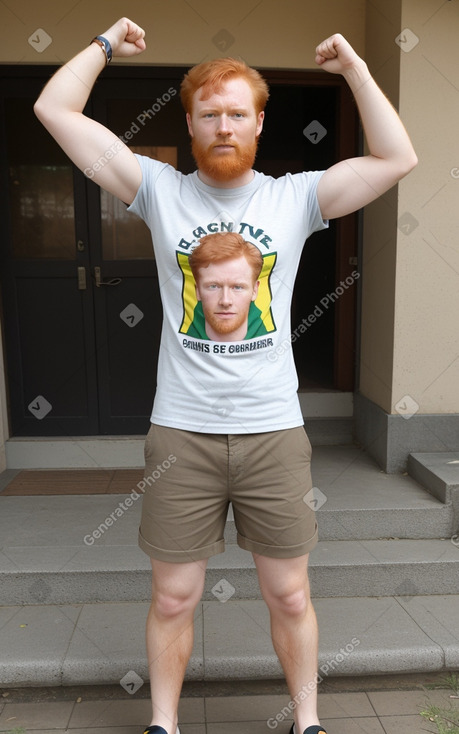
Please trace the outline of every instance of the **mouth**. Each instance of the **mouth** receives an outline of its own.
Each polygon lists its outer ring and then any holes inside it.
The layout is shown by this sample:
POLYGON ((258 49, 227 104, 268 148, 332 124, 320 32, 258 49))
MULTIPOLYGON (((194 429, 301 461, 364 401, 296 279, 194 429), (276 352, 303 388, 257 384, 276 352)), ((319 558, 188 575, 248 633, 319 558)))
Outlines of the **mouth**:
POLYGON ((230 144, 217 144, 213 146, 213 150, 218 151, 224 152, 231 151, 235 149, 235 146, 234 146, 230 144))

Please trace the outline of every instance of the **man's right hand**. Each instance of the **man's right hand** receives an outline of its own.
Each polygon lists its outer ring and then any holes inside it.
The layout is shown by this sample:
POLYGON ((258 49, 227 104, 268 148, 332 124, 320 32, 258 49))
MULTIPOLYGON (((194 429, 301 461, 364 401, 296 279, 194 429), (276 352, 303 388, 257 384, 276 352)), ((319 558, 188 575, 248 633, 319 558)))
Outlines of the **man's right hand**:
POLYGON ((123 17, 113 25, 102 35, 108 39, 112 47, 113 57, 130 57, 141 53, 146 49, 146 44, 144 39, 145 35, 145 31, 139 26, 127 18, 123 17))
MULTIPOLYGON (((112 131, 82 113, 95 82, 105 65, 105 57, 97 43, 90 43, 76 56, 55 73, 43 90, 34 107, 36 115, 71 160, 97 184, 128 204, 132 204, 142 179, 140 165, 132 152, 112 131)), ((128 19, 121 18, 103 34, 111 44, 113 56, 128 57, 140 54, 146 47, 143 29, 128 19)))

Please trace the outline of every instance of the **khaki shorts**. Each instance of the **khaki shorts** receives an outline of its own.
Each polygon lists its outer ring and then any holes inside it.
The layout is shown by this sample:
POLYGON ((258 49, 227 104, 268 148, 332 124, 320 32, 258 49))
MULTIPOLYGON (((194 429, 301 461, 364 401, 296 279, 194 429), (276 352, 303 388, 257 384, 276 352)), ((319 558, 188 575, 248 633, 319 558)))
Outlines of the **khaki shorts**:
POLYGON ((152 558, 169 562, 190 562, 204 559, 224 551, 224 530, 229 504, 232 503, 239 547, 251 552, 275 558, 290 558, 306 554, 317 544, 318 536, 314 512, 303 499, 312 488, 310 468, 311 446, 303 427, 257 434, 206 434, 175 429, 152 424, 145 442, 145 483, 139 539, 140 548, 152 558))

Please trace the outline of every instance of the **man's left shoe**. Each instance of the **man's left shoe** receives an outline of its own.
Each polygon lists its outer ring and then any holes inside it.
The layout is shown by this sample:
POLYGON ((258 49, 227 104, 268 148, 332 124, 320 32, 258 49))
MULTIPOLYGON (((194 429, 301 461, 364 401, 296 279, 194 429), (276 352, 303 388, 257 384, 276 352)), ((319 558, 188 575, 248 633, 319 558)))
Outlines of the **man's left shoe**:
MULTIPOLYGON (((303 734, 327 734, 323 727, 315 725, 313 725, 308 727, 304 730, 303 734)), ((292 726, 289 734, 296 734, 296 729, 294 723, 292 726)))

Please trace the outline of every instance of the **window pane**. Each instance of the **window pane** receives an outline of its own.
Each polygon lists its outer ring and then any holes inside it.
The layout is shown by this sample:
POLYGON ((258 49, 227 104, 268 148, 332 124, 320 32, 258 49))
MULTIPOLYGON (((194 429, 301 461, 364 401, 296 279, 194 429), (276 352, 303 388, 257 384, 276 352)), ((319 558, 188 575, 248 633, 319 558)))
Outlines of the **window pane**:
MULTIPOLYGON (((103 256, 104 260, 141 259, 154 259, 154 254, 151 235, 150 231, 143 221, 133 214, 127 211, 126 205, 108 192, 101 190, 101 215, 103 256)), ((135 153, 148 156, 177 168, 177 146, 132 146, 131 150, 135 153)))
POLYGON ((68 166, 23 165, 10 166, 9 184, 11 213, 13 258, 22 258, 74 259, 75 254, 74 207, 72 167, 68 166))
POLYGON ((6 98, 5 103, 5 113, 8 162, 10 220, 13 257, 18 258, 38 258, 64 260, 75 259, 75 248, 73 169, 68 158, 38 120, 33 111, 33 98, 6 98))

